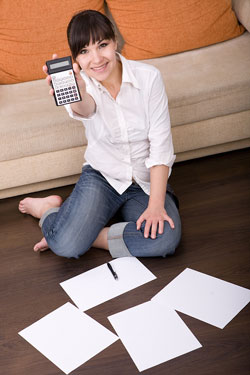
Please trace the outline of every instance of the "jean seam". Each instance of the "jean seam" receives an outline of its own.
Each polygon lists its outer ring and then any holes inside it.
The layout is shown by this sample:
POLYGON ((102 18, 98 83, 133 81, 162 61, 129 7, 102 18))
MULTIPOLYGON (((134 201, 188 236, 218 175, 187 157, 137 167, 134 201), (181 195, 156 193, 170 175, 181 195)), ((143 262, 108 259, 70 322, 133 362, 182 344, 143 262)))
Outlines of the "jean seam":
POLYGON ((118 235, 116 236, 109 236, 109 240, 119 239, 123 239, 123 236, 122 235, 118 235))

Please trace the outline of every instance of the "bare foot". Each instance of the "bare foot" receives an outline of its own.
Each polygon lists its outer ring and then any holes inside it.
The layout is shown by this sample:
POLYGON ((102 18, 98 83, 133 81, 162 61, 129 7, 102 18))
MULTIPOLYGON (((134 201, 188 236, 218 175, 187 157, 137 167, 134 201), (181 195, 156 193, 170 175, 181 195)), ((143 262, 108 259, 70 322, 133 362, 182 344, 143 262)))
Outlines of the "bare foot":
POLYGON ((62 203, 62 198, 56 195, 52 195, 44 198, 26 198, 19 203, 19 211, 23 213, 29 214, 36 218, 40 219, 45 212, 51 208, 58 207, 60 207, 62 203))
POLYGON ((34 250, 35 252, 44 251, 48 249, 49 249, 49 247, 45 238, 43 237, 41 241, 34 246, 34 250))

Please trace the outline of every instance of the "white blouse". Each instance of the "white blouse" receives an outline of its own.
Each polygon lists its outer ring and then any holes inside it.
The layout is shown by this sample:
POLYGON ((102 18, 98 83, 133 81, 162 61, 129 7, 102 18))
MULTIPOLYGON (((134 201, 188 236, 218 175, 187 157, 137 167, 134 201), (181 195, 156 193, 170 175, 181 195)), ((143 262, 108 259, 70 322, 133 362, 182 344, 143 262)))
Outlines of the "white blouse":
POLYGON ((69 105, 65 106, 70 116, 83 122, 88 143, 85 155, 86 164, 99 171, 120 195, 131 185, 133 179, 139 184, 146 194, 150 194, 150 173, 149 168, 156 165, 165 165, 169 167, 169 176, 175 159, 171 132, 171 128, 168 107, 168 102, 163 81, 159 70, 153 66, 136 61, 128 60, 119 54, 118 55, 122 63, 122 83, 119 93, 115 100, 102 84, 94 79, 88 77, 83 71, 81 74, 86 83, 87 92, 92 96, 96 103, 96 112, 89 118, 84 118, 74 113, 69 105))

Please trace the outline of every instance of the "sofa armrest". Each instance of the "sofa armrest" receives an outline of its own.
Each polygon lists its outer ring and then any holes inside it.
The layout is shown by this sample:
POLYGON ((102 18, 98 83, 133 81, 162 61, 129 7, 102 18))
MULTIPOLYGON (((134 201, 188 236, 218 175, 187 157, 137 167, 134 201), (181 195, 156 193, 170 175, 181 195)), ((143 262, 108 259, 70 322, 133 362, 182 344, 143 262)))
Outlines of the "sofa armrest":
POLYGON ((237 17, 241 24, 250 32, 250 1, 248 0, 232 0, 232 5, 233 9, 236 14, 237 17))

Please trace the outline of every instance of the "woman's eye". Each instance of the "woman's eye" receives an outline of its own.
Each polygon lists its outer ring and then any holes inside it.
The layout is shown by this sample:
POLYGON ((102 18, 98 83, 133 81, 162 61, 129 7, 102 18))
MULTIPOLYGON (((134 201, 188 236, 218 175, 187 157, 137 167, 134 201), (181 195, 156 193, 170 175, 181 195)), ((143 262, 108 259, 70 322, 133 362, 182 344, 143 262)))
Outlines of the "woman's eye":
POLYGON ((101 48, 103 48, 107 46, 109 44, 107 43, 102 43, 98 46, 101 48))
POLYGON ((86 54, 87 52, 87 50, 83 49, 83 51, 82 49, 80 53, 82 54, 86 54))

